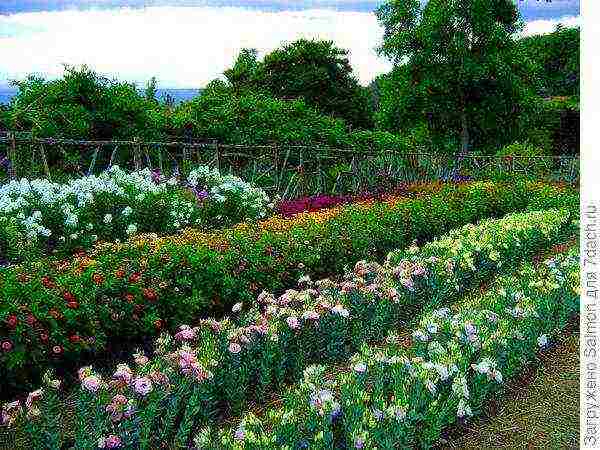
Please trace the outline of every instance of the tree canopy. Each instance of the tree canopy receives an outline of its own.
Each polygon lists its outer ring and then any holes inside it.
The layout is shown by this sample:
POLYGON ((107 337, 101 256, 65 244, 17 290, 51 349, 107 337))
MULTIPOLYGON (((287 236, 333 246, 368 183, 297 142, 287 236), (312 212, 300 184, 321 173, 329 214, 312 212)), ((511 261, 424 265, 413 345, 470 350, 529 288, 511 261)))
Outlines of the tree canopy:
POLYGON ((515 34, 522 26, 517 8, 512 0, 430 0, 423 6, 419 0, 387 0, 377 11, 377 16, 384 29, 384 39, 379 51, 393 61, 396 66, 392 74, 381 87, 380 110, 378 122, 385 130, 396 131, 426 123, 433 135, 446 141, 452 147, 459 143, 464 152, 489 142, 518 133, 518 118, 531 94, 530 87, 524 82, 528 64, 515 53, 515 34))
POLYGON ((278 99, 303 99, 307 105, 312 106, 320 112, 344 119, 349 124, 357 128, 373 128, 373 107, 369 90, 358 83, 348 59, 348 51, 338 48, 330 41, 300 39, 284 46, 266 55, 262 61, 258 61, 256 50, 243 49, 233 67, 224 73, 236 92, 247 90, 266 93, 278 99))

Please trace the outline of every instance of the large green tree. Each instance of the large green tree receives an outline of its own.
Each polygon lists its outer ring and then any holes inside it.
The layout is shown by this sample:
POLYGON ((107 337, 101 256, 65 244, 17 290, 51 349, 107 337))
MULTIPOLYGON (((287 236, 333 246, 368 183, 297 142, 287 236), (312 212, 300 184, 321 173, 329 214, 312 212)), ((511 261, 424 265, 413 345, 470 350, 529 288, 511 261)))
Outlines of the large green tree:
POLYGON ((465 152, 474 147, 480 147, 518 133, 520 112, 527 104, 531 89, 523 82, 526 66, 515 50, 515 35, 523 27, 514 0, 430 0, 424 5, 418 0, 388 0, 375 12, 384 29, 384 39, 379 51, 395 63, 396 69, 382 86, 380 120, 384 127, 393 130, 416 127, 425 122, 432 133, 455 142, 465 152))
POLYGON ((354 75, 348 59, 348 51, 338 48, 330 41, 310 40, 302 39, 284 46, 266 55, 262 61, 258 61, 256 50, 243 49, 233 67, 224 73, 236 92, 247 90, 266 93, 278 99, 303 99, 309 105, 324 113, 343 119, 355 128, 371 128, 373 124, 373 107, 369 89, 360 85, 354 75))

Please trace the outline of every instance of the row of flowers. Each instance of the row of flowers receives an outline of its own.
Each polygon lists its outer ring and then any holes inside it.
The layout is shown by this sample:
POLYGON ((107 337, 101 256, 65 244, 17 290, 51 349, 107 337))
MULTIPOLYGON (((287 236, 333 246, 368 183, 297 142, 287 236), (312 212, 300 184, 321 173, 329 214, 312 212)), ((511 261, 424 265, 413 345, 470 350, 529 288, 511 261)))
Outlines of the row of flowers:
MULTIPOLYGON (((334 362, 343 360, 363 344, 381 341, 389 330, 409 321, 422 309, 426 310, 453 301, 467 289, 490 277, 503 267, 522 259, 560 240, 569 229, 569 212, 553 210, 545 212, 522 213, 464 228, 450 237, 429 243, 422 248, 411 246, 397 263, 388 258, 384 265, 361 262, 339 283, 325 280, 314 283, 307 277, 299 280, 303 290, 286 292, 278 298, 265 293, 261 294, 257 305, 246 311, 241 303, 233 307, 233 319, 201 321, 198 327, 181 326, 175 336, 164 335, 157 341, 156 356, 151 361, 141 353, 134 355, 136 366, 119 365, 112 378, 104 379, 89 366, 79 371, 81 386, 77 393, 78 423, 83 427, 77 434, 79 448, 93 448, 97 440, 111 437, 128 448, 159 448, 163 442, 186 443, 194 423, 212 423, 224 413, 238 415, 242 413, 250 400, 265 402, 271 393, 281 389, 286 382, 297 380, 308 365, 315 362, 334 362)), ((40 430, 60 421, 51 417, 52 411, 42 410, 46 395, 57 396, 52 387, 57 382, 49 382, 43 393, 36 391, 26 401, 27 426, 44 435, 57 434, 56 430, 40 430)), ((8 422, 16 421, 21 404, 13 403, 5 407, 5 417, 8 422)))
POLYGON ((535 359, 537 352, 545 349, 579 311, 579 265, 578 248, 569 254, 556 256, 537 267, 530 263, 523 265, 517 274, 500 278, 494 287, 476 299, 433 311, 423 317, 408 342, 403 336, 391 333, 381 348, 364 347, 352 359, 348 368, 333 374, 323 366, 311 366, 305 370, 303 382, 288 392, 282 404, 258 416, 251 414, 246 416, 231 429, 212 430, 207 427, 195 436, 196 447, 206 449, 308 448, 321 449, 430 448, 438 443, 442 430, 459 423, 463 423, 481 410, 486 400, 501 388, 505 381, 515 376, 527 362, 535 359))
POLYGON ((186 180, 176 178, 164 179, 159 172, 152 172, 148 169, 137 172, 128 173, 113 165, 109 170, 98 176, 92 175, 74 179, 64 184, 56 183, 43 179, 13 181, 0 186, 0 256, 15 261, 25 253, 38 254, 51 251, 68 251, 78 248, 90 248, 97 240, 125 239, 140 232, 171 233, 188 226, 211 227, 224 227, 244 220, 264 218, 273 206, 264 192, 234 176, 221 174, 216 170, 201 166, 191 171, 186 180))
POLYGON ((4 379, 2 390, 25 385, 40 367, 62 366, 65 359, 77 360, 83 355, 107 349, 107 343, 122 343, 159 334, 165 328, 171 329, 193 317, 219 317, 237 302, 252 304, 261 290, 278 291, 294 286, 297 279, 306 273, 316 278, 344 272, 344 267, 362 259, 382 257, 391 249, 406 247, 411 241, 439 235, 451 227, 516 210, 547 204, 571 205, 578 201, 576 193, 552 187, 521 185, 506 193, 504 184, 480 183, 457 188, 447 187, 434 195, 391 202, 348 206, 337 212, 329 210, 298 218, 268 222, 266 227, 246 225, 224 231, 207 244, 200 241, 164 242, 155 250, 148 245, 132 245, 101 250, 94 258, 80 257, 64 262, 39 261, 35 264, 0 270, 0 374, 4 379))

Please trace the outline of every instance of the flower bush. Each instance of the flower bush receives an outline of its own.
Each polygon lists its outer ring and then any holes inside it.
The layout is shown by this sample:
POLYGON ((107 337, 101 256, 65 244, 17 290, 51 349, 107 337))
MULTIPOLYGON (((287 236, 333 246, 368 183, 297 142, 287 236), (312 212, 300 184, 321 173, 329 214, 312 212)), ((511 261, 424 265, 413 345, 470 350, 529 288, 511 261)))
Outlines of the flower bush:
MULTIPOLYGON (((449 245, 449 237, 433 242, 420 249, 410 247, 398 263, 388 260, 385 265, 359 263, 345 281, 336 284, 328 280, 313 283, 307 277, 300 281, 306 288, 301 291, 288 291, 277 299, 267 294, 261 294, 261 306, 243 312, 241 304, 232 308, 242 316, 235 320, 205 320, 197 327, 181 326, 175 336, 164 335, 157 341, 156 356, 151 360, 141 354, 133 355, 137 366, 118 365, 111 379, 105 379, 88 366, 79 371, 81 385, 76 394, 78 421, 76 444, 81 448, 93 448, 96 442, 106 443, 109 438, 127 448, 157 448, 165 441, 185 446, 194 425, 214 423, 225 401, 232 413, 240 413, 249 397, 264 401, 268 392, 282 387, 284 381, 297 378, 311 361, 337 361, 345 358, 349 349, 356 349, 361 343, 381 340, 387 331, 408 320, 419 307, 430 309, 452 300, 470 286, 490 276, 500 268, 525 257, 559 239, 568 228, 568 212, 550 211, 514 215, 498 220, 491 220, 455 233, 454 245, 449 245), (438 257, 429 256, 438 249, 438 257)), ((4 422, 23 421, 35 435, 56 435, 54 412, 39 404, 26 406, 26 418, 21 415, 21 403, 4 406, 4 422)), ((46 387, 36 395, 45 401, 55 399, 57 382, 46 378, 46 387)), ((367 364, 361 361, 354 364, 354 371, 367 371, 367 364)), ((311 400, 316 405, 326 402, 326 398, 316 397, 311 400)))
POLYGON ((0 339, 5 347, 0 356, 0 373, 5 379, 3 390, 22 385, 48 364, 59 367, 67 361, 107 348, 107 343, 116 342, 120 345, 158 334, 166 328, 172 329, 192 317, 219 316, 240 301, 252 303, 261 290, 275 291, 292 286, 301 275, 308 273, 314 278, 343 272, 344 266, 366 258, 372 259, 394 248, 404 247, 416 238, 421 239, 436 235, 448 228, 504 212, 550 203, 571 205, 577 194, 550 187, 551 198, 545 186, 515 188, 507 194, 501 185, 482 183, 456 188, 447 188, 432 196, 353 206, 297 216, 290 220, 274 218, 257 225, 244 224, 221 233, 184 235, 181 241, 159 240, 160 244, 111 246, 91 258, 84 256, 61 262, 41 260, 31 264, 0 270, 0 339))
POLYGON ((175 178, 163 179, 158 172, 151 172, 148 168, 138 172, 128 173, 114 166, 99 176, 88 176, 72 180, 65 184, 54 183, 44 179, 12 181, 0 187, 0 255, 10 260, 18 260, 23 254, 32 253, 37 256, 45 251, 71 251, 77 248, 89 248, 98 240, 120 240, 141 232, 171 233, 187 226, 222 227, 248 219, 252 220, 266 217, 269 200, 264 192, 233 176, 221 176, 218 171, 202 166, 191 171, 186 184, 182 184, 175 178))
POLYGON ((459 303, 453 307, 434 310, 421 319, 408 344, 401 336, 390 334, 385 345, 379 348, 365 346, 353 358, 348 370, 338 370, 333 374, 323 366, 310 366, 304 373, 304 381, 286 395, 282 405, 259 416, 249 414, 231 429, 222 429, 217 436, 207 427, 194 438, 197 446, 208 449, 301 448, 429 448, 437 442, 443 429, 458 422, 463 422, 481 410, 484 401, 514 375, 558 334, 579 310, 579 257, 575 248, 570 254, 551 258, 538 268, 527 262, 516 275, 501 277, 492 289, 476 299, 459 303))

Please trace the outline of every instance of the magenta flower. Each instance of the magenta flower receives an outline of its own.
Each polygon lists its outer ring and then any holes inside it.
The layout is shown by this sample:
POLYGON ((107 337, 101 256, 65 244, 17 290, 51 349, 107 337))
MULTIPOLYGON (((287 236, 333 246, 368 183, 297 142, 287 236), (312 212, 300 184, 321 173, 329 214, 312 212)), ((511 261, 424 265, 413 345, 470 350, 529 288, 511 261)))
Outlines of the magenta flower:
POLYGON ((178 340, 183 341, 187 341, 192 340, 196 338, 196 333, 193 329, 186 325, 182 325, 181 327, 180 325, 180 331, 175 334, 175 338, 178 340))
POLYGON ((121 438, 115 435, 110 435, 104 440, 105 448, 117 448, 121 446, 121 438))

